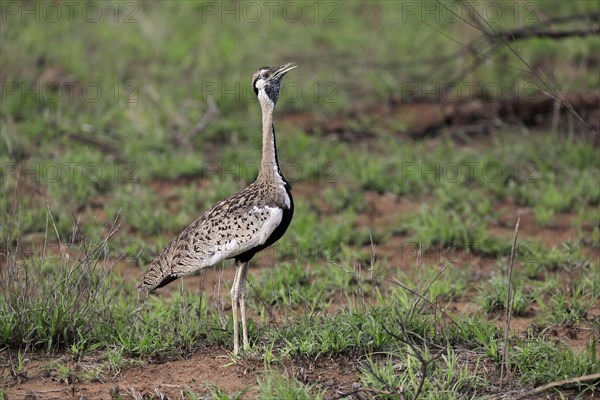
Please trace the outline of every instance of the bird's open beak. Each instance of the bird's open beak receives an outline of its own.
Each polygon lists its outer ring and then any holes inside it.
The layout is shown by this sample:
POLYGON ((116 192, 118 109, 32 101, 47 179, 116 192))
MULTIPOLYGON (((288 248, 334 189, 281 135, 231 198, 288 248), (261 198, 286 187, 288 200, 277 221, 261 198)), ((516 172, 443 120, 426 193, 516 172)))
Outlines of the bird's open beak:
POLYGON ((293 63, 288 63, 279 67, 279 69, 274 73, 274 77, 275 77, 279 79, 283 77, 286 73, 297 67, 298 66, 293 63))

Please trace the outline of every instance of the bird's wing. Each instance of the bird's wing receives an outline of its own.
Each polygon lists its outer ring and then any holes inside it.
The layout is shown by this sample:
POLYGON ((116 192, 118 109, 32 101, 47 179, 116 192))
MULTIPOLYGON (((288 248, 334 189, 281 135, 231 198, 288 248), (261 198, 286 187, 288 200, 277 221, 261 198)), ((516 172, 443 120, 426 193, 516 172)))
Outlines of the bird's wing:
MULTIPOLYGON (((202 256, 199 264, 195 267, 199 269, 212 266, 223 260, 231 258, 264 244, 273 232, 282 221, 283 214, 283 210, 277 207, 261 206, 255 206, 242 215, 238 214, 224 220, 226 228, 222 231, 211 229, 208 240, 199 241, 198 245, 207 246, 201 252, 202 256)), ((190 254, 187 261, 193 264, 195 254, 190 254)), ((186 271, 179 271, 174 269, 175 274, 181 272, 186 274, 186 271)))
POLYGON ((224 206, 219 203, 188 227, 160 253, 149 266, 139 286, 141 290, 149 291, 165 285, 179 277, 191 274, 207 267, 213 266, 223 260, 234 257, 247 251, 264 244, 283 219, 283 210, 278 207, 268 206, 234 207, 224 206))

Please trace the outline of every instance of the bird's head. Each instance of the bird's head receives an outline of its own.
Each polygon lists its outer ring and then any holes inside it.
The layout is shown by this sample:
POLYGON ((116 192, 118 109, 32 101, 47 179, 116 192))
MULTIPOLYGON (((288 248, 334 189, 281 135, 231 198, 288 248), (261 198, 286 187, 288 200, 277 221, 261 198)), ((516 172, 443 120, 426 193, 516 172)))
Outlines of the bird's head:
POLYGON ((262 67, 254 73, 252 80, 253 88, 262 106, 263 105, 269 105, 273 108, 279 97, 281 86, 281 82, 286 73, 297 67, 297 66, 292 63, 288 63, 278 67, 262 67))

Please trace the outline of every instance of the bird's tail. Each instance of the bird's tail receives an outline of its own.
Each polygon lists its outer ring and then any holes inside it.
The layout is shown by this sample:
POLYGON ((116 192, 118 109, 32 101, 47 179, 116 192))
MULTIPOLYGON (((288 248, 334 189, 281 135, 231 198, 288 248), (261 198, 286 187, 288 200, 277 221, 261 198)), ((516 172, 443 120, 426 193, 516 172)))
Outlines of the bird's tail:
POLYGON ((173 243, 172 243, 164 249, 150 264, 138 286, 138 291, 149 292, 166 285, 179 277, 173 273, 171 266, 172 257, 171 254, 171 248, 173 247, 173 243))
POLYGON ((150 292, 154 290, 164 286, 173 281, 179 277, 172 275, 168 275, 159 279, 152 278, 148 278, 148 273, 145 274, 143 280, 138 285, 137 289, 141 292, 150 292))

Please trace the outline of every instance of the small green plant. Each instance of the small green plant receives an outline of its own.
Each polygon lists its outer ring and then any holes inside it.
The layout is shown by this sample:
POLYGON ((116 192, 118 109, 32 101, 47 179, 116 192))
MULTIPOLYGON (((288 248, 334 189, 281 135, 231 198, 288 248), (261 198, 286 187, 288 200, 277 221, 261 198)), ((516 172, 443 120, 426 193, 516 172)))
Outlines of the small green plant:
POLYGON ((576 327, 579 322, 587 320, 594 305, 598 298, 598 293, 594 294, 585 281, 577 284, 573 290, 557 287, 549 288, 546 292, 539 295, 537 301, 540 306, 542 312, 540 316, 541 320, 556 324, 561 324, 572 328, 576 327))
POLYGON ((27 374, 27 368, 31 361, 31 359, 27 355, 27 351, 19 349, 16 355, 16 358, 13 358, 9 350, 9 355, 8 360, 10 367, 10 371, 14 378, 16 378, 19 382, 22 378, 26 378, 27 374))
POLYGON ((545 246, 536 246, 537 248, 533 255, 531 260, 536 262, 540 268, 551 271, 564 270, 569 271, 585 263, 585 259, 582 254, 582 249, 579 243, 566 242, 558 246, 555 246, 548 250, 545 246))
POLYGON ((345 210, 351 210, 356 212, 363 211, 365 207, 365 198, 364 193, 359 191, 349 190, 348 183, 344 185, 338 185, 326 188, 322 193, 322 197, 317 200, 323 201, 331 213, 332 212, 341 212, 345 210))
POLYGON ((538 385, 554 381, 587 374, 597 372, 598 368, 598 363, 596 357, 596 349, 590 345, 587 349, 580 351, 573 350, 561 344, 554 343, 538 338, 532 338, 526 341, 522 341, 511 349, 510 355, 511 367, 520 372, 520 380, 531 384, 538 385))
MULTIPOLYGON (((246 394, 250 388, 246 388, 242 390, 239 390, 230 395, 226 391, 221 388, 211 385, 207 385, 209 391, 210 399, 213 400, 238 400, 243 399, 246 394)), ((203 399, 205 397, 200 397, 188 389, 184 391, 189 400, 203 399)))
POLYGON ((55 376, 57 380, 66 384, 72 384, 77 377, 76 371, 72 365, 65 363, 59 362, 54 363, 52 368, 54 372, 55 376))
POLYGON ((123 358, 122 348, 107 348, 103 355, 104 365, 107 371, 112 375, 117 375, 120 371, 121 367, 123 366, 125 362, 123 358))
POLYGON ((554 210, 542 204, 537 204, 533 210, 535 219, 539 225, 544 226, 549 226, 555 221, 556 215, 554 210))
POLYGON ((595 249, 600 249, 600 227, 596 226, 593 230, 588 242, 590 247, 594 248, 595 249))
POLYGON ((414 270, 413 274, 404 274, 399 279, 404 282, 409 283, 414 287, 418 287, 425 297, 434 303, 439 302, 449 301, 461 296, 467 287, 467 280, 464 271, 457 270, 454 265, 449 263, 443 270, 436 266, 427 265, 419 266, 414 270))
POLYGON ((308 271, 302 264, 296 263, 293 264, 287 263, 279 265, 277 269, 264 270, 258 283, 252 283, 252 287, 255 288, 258 300, 267 301, 270 305, 281 304, 287 307, 306 304, 313 300, 321 297, 320 294, 323 289, 321 285, 311 284, 312 271, 308 271))
POLYGON ((259 380, 259 399, 264 400, 292 399, 303 400, 319 400, 323 399, 323 392, 312 385, 306 385, 302 383, 288 374, 270 370, 266 370, 264 374, 264 378, 259 380))
POLYGON ((449 343, 457 345, 463 345, 468 348, 482 351, 489 358, 497 362, 501 360, 500 352, 501 346, 501 333, 499 328, 490 322, 484 319, 480 316, 474 316, 464 315, 454 320, 454 323, 448 326, 443 332, 444 337, 449 343))
POLYGON ((552 318, 554 322, 566 325, 566 326, 575 327, 580 320, 585 320, 587 317, 592 304, 583 304, 580 294, 573 294, 573 298, 569 299, 566 295, 555 296, 550 299, 549 305, 552 318))
MULTIPOLYGON (((488 314, 506 308, 507 288, 508 283, 505 277, 495 274, 480 290, 480 300, 483 308, 488 314)), ((513 284, 512 297, 512 311, 513 315, 517 316, 525 314, 532 300, 523 292, 522 288, 513 284)))
POLYGON ((459 363, 458 357, 451 348, 443 349, 436 355, 430 355, 427 346, 422 349, 422 355, 416 356, 408 346, 407 348, 389 354, 385 360, 376 362, 371 358, 360 368, 360 376, 367 392, 371 389, 373 395, 385 399, 396 399, 404 397, 413 398, 421 396, 426 399, 454 399, 459 398, 465 393, 469 392, 473 393, 487 386, 486 379, 473 374, 471 369, 478 370, 478 362, 470 363, 459 363), (436 387, 444 387, 445 391, 437 391, 436 387))

